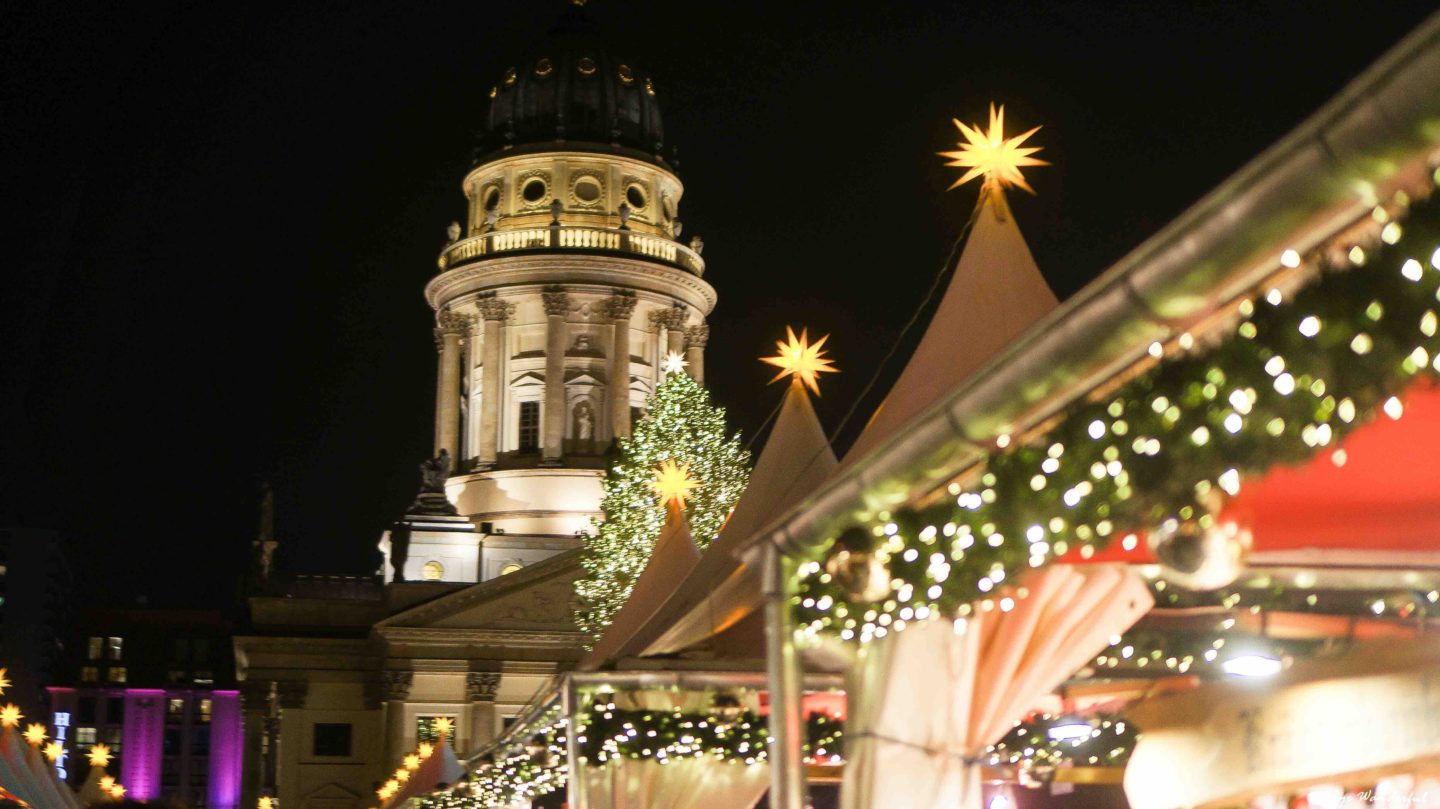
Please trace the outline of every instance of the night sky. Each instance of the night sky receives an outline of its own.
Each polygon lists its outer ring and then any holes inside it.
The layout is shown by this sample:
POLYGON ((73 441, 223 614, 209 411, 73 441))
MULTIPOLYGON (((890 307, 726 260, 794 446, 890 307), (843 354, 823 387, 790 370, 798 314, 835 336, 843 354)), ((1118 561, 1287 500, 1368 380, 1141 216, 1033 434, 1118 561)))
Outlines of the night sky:
MULTIPOLYGON (((6 232, 0 344, 0 526, 52 527, 68 532, 87 598, 222 606, 232 595, 253 535, 258 481, 275 485, 281 565, 291 571, 362 574, 376 569, 378 532, 409 503, 432 438, 435 359, 430 312, 421 295, 450 221, 464 218, 460 185, 493 83, 542 39, 562 1, 255 4, 150 0, 138 3, 7 3, 0 13, 0 112, 6 232)), ((953 175, 934 154, 957 139, 951 117, 980 121, 990 99, 1005 103, 1011 128, 1045 125, 1032 140, 1056 166, 1028 172, 1038 197, 1010 196, 1037 262, 1062 299, 1084 284, 1301 121, 1422 20, 1431 3, 1060 3, 646 2, 593 0, 588 8, 618 55, 654 74, 669 145, 679 146, 685 233, 705 237, 708 280, 720 291, 706 363, 710 389, 748 439, 782 394, 757 361, 790 322, 826 334, 843 374, 828 380, 818 409, 828 429, 836 427, 921 299, 975 201, 975 186, 945 193, 953 175)), ((909 350, 905 344, 840 438, 844 446, 877 403, 909 350)))

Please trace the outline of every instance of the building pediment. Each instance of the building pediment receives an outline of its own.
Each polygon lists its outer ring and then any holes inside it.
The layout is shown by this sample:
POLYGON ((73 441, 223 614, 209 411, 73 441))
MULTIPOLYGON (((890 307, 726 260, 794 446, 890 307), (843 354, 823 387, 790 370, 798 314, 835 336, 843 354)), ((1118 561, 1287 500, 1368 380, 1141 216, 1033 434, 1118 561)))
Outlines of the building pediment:
POLYGON ((574 583, 582 574, 578 550, 561 554, 518 571, 467 587, 399 612, 376 625, 375 632, 389 641, 414 635, 410 630, 449 630, 459 633, 474 631, 490 632, 499 631, 518 632, 528 636, 551 633, 566 637, 576 633, 573 618, 575 600, 574 583))

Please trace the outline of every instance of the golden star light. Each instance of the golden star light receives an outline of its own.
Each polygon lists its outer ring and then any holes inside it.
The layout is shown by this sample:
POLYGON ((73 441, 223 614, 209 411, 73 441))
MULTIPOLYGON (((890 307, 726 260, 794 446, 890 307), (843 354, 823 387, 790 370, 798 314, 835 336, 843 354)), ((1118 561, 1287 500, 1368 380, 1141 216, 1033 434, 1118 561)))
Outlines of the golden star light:
POLYGON ((105 767, 109 764, 111 757, 110 750, 108 746, 102 743, 97 743, 91 749, 87 755, 89 762, 92 767, 105 767))
POLYGON ((409 781, 411 775, 410 771, 405 769, 402 767, 395 772, 394 777, 399 783, 403 784, 409 781))
POLYGON ((98 785, 103 792, 110 792, 116 784, 116 780, 114 776, 106 775, 99 780, 98 785))
POLYGON ((666 459, 657 471, 655 480, 651 484, 652 489, 660 496, 662 506, 669 503, 673 499, 679 506, 683 507, 689 491, 698 488, 702 485, 690 477, 688 465, 677 466, 672 459, 666 459))
POLYGON ((434 753, 434 745, 428 742, 423 742, 418 745, 418 755, 421 760, 427 759, 434 753))
POLYGON ((958 143, 959 150, 938 153, 953 160, 946 166, 970 169, 951 185, 950 190, 983 175, 986 186, 993 183, 999 187, 1014 186, 1035 194, 1020 172, 1021 167, 1050 165, 1047 161, 1032 157, 1041 147, 1022 147, 1023 143, 1038 130, 1039 126, 1013 138, 1006 139, 1003 134, 1004 124, 1004 105, 998 108, 992 103, 990 107, 990 122, 988 130, 982 132, 978 123, 973 128, 956 119, 952 119, 966 140, 958 143))
POLYGON ((5 690, 9 688, 12 684, 11 680, 8 679, 7 674, 7 668, 0 668, 0 695, 4 694, 5 690))
POLYGON ((51 762, 58 760, 64 753, 65 747, 57 741, 52 741, 45 746, 42 752, 51 762))
POLYGON ((662 370, 667 374, 682 373, 689 364, 679 352, 670 352, 662 362, 662 370))
POLYGON ((110 790, 110 794, 114 799, 119 800, 123 798, 126 793, 126 789, 123 785, 116 783, 110 790))
POLYGON ((772 383, 788 376, 792 376, 799 380, 819 397, 818 376, 821 373, 833 373, 838 371, 833 366, 833 361, 825 357, 823 347, 828 338, 828 334, 811 345, 808 339, 808 329, 803 329, 798 339, 791 328, 787 325, 787 339, 776 343, 778 354, 773 357, 763 357, 761 361, 781 368, 780 372, 771 381, 772 383))
POLYGON ((447 736, 454 730, 454 720, 448 717, 439 717, 434 720, 433 727, 434 731, 442 738, 447 736))
POLYGON ((418 754, 413 753, 405 756, 403 760, 403 765, 406 770, 415 770, 420 766, 421 758, 418 754))
POLYGON ((273 809, 274 805, 273 799, 269 796, 261 796, 257 802, 257 809, 273 809))
POLYGON ((45 726, 39 723, 31 723, 23 733, 23 737, 27 743, 33 746, 38 747, 43 743, 46 737, 45 726))
POLYGON ((14 728, 18 727, 22 716, 20 709, 15 704, 8 704, 0 708, 0 727, 9 728, 14 728))

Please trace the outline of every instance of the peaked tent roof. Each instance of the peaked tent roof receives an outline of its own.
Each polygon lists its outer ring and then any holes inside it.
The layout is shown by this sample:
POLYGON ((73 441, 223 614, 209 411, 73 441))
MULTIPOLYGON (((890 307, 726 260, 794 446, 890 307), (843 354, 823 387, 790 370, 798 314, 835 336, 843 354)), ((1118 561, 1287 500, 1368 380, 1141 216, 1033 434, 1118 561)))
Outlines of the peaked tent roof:
POLYGON ((768 522, 814 490, 838 465, 803 383, 793 376, 778 416, 743 493, 719 535, 684 582, 678 582, 665 601, 623 650, 626 655, 674 653, 732 627, 762 602, 758 574, 739 561, 736 554, 768 522))
POLYGON ((634 585, 630 595, 600 640, 580 664, 580 670, 594 670, 616 655, 648 621, 680 582, 684 581, 695 567, 700 558, 678 500, 670 500, 666 522, 649 560, 634 585))
POLYGON ((911 358, 886 397, 845 457, 846 466, 888 440, 909 420, 932 405, 964 379, 981 369, 1013 340, 1058 306, 1058 301, 1038 269, 1000 189, 987 184, 982 190, 971 230, 946 291, 926 331, 911 358))
POLYGON ((73 791, 67 785, 60 781, 54 766, 45 759, 38 748, 27 744, 28 749, 24 753, 26 765, 41 783, 41 788, 52 801, 47 805, 72 809, 78 809, 81 805, 73 791))
POLYGON ((69 788, 58 781, 54 768, 41 757, 38 752, 22 741, 18 733, 12 728, 6 728, 0 734, 0 782, 6 789, 32 806, 59 809, 79 809, 81 805, 69 788))

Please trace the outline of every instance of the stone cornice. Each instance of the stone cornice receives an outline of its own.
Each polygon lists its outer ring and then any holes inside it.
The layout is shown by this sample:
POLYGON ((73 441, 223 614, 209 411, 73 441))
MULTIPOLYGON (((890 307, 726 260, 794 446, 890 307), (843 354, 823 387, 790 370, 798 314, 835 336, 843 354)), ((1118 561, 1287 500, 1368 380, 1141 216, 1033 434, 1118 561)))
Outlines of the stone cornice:
MULTIPOLYGON (((471 586, 415 606, 396 614, 377 624, 374 629, 376 634, 390 641, 387 632, 394 629, 429 628, 406 626, 415 623, 427 623, 438 618, 454 614, 477 604, 502 598, 507 595, 539 585, 552 578, 579 570, 579 549, 550 558, 507 575, 471 586)), ((441 632, 470 631, 442 629, 441 632)))
POLYGON ((549 253, 529 255, 497 256, 448 270, 432 278, 425 288, 425 298, 433 308, 438 308, 463 295, 498 290, 519 285, 588 284, 649 291, 679 299, 707 314, 713 311, 717 298, 716 290, 706 281, 685 271, 662 264, 629 257, 549 253))
POLYGON ((508 649, 524 648, 537 649, 579 649, 587 636, 583 633, 574 631, 560 631, 473 629, 422 627, 377 627, 376 631, 388 644, 419 646, 438 648, 473 648, 479 646, 493 646, 508 649))

